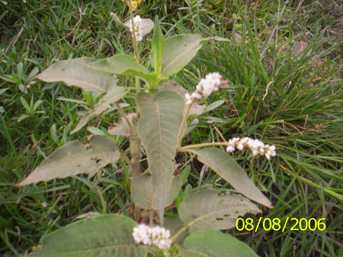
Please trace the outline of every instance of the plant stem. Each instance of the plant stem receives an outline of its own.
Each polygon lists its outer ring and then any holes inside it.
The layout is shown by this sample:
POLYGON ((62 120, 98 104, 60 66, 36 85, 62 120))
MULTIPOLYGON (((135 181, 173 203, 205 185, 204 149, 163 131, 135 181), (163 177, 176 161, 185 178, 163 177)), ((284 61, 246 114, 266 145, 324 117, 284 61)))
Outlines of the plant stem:
MULTIPOLYGON (((134 50, 134 55, 137 62, 138 63, 140 63, 140 56, 138 42, 137 40, 135 30, 136 32, 136 27, 133 20, 134 16, 133 18, 134 14, 133 11, 130 10, 130 18, 132 30, 131 34, 133 50, 134 50)), ((135 77, 135 81, 136 91, 137 93, 140 92, 140 82, 138 77, 135 77)))
MULTIPOLYGON (((131 159, 129 164, 129 168, 131 175, 135 176, 140 174, 140 164, 141 154, 140 147, 141 143, 136 130, 135 126, 127 119, 126 120, 129 125, 129 132, 130 130, 129 140, 131 159)), ((134 14, 130 7, 129 9, 130 15, 130 19, 132 30, 131 34, 132 42, 132 48, 133 46, 134 54, 135 58, 138 63, 140 62, 139 49, 135 31, 136 27, 133 20, 134 14)), ((140 86, 140 82, 138 77, 135 77, 135 83, 136 93, 139 93, 141 89, 140 86)), ((128 1, 126 1, 127 5, 130 6, 128 1)))
POLYGON ((190 149, 193 149, 206 147, 221 146, 227 146, 228 144, 228 142, 214 142, 210 143, 206 143, 198 144, 189 145, 182 147, 178 148, 178 151, 183 152, 189 152, 190 149))
POLYGON ((141 153, 140 148, 141 143, 139 138, 137 134, 135 129, 133 128, 134 129, 130 129, 130 138, 129 136, 130 148, 131 157, 130 164, 130 171, 133 176, 139 175, 141 173, 140 166, 141 153))
POLYGON ((185 133, 185 131, 187 127, 187 119, 193 103, 186 105, 186 107, 184 111, 183 116, 180 127, 180 129, 177 136, 177 145, 178 147, 181 146, 182 140, 185 133))
POLYGON ((127 117, 127 115, 123 110, 117 102, 116 106, 121 116, 129 126, 129 143, 130 147, 131 159, 129 162, 129 169, 132 175, 136 175, 140 174, 140 167, 139 165, 141 156, 140 147, 140 140, 136 132, 136 130, 135 126, 127 117))

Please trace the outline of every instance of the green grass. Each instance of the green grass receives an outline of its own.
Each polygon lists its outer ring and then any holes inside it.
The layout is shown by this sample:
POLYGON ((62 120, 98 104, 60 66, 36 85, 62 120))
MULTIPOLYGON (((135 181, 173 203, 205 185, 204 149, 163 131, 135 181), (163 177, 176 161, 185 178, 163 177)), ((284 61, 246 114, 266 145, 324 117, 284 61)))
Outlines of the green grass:
MULTIPOLYGON (((246 242, 262 256, 274 257, 309 256, 339 256, 343 235, 343 178, 343 114, 342 51, 340 37, 329 31, 337 27, 340 8, 339 1, 304 1, 302 5, 291 1, 287 5, 277 1, 233 1, 220 0, 204 1, 203 6, 192 0, 164 1, 146 1, 139 11, 140 15, 151 18, 158 15, 162 21, 164 31, 170 35, 182 32, 197 31, 206 36, 221 36, 230 38, 230 43, 208 43, 193 62, 180 74, 174 78, 191 91, 202 76, 211 71, 218 71, 231 81, 230 89, 214 95, 211 100, 225 99, 225 103, 219 108, 199 118, 200 127, 188 135, 185 141, 195 143, 218 138, 215 127, 224 132, 226 139, 236 135, 255 136, 278 147, 278 157, 271 162, 251 159, 247 156, 236 155, 237 159, 261 189, 265 191, 273 202, 275 208, 263 211, 266 217, 326 217, 328 226, 325 232, 282 232, 233 233, 246 242), (304 42, 309 46, 301 53, 296 53, 300 42, 304 42), (220 122, 212 123, 213 117, 220 118, 220 122)), ((0 255, 11 256, 23 253, 38 243, 40 237, 72 221, 78 216, 87 212, 121 212, 127 207, 129 190, 125 176, 116 174, 110 169, 90 180, 84 178, 59 180, 18 189, 15 184, 23 178, 47 155, 63 143, 76 137, 83 138, 90 133, 85 129, 74 137, 69 134, 78 121, 79 104, 68 101, 60 101, 60 97, 82 100, 91 105, 93 100, 76 89, 65 88, 61 83, 47 84, 40 82, 30 85, 32 75, 37 69, 41 71, 56 60, 82 56, 109 56, 117 52, 130 51, 127 32, 117 25, 110 15, 113 10, 121 18, 127 17, 127 11, 120 1, 47 1, 33 0, 26 3, 16 0, 4 5, 0 0, 0 214, 0 255)), ((99 119, 92 121, 90 125, 102 129, 107 129, 116 115, 110 113, 99 119)), ((201 183, 213 183, 220 187, 227 187, 226 183, 206 171, 201 183)), ((199 184, 199 164, 195 161, 192 165, 191 184, 199 184)), ((128 86, 129 81, 121 79, 121 83, 128 86)))

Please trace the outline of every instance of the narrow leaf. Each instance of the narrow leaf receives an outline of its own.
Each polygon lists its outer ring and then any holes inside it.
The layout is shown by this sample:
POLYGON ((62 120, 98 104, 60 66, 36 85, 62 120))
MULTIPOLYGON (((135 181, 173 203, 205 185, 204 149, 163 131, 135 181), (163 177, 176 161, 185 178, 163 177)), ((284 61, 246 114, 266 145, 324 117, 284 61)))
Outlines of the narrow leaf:
POLYGON ((248 213, 252 214, 256 214, 260 212, 257 206, 244 197, 240 195, 230 193, 218 192, 217 190, 208 188, 201 188, 188 193, 178 209, 179 215, 184 224, 189 224, 191 230, 217 229, 219 230, 230 229, 234 227, 235 221, 239 216, 243 216, 248 213))
POLYGON ((92 218, 87 218, 69 225, 50 234, 41 240, 41 244, 36 252, 34 252, 29 256, 36 257, 95 257, 99 256, 106 257, 146 257, 147 253, 144 247, 135 244, 132 235, 133 228, 136 226, 136 222, 125 216, 110 214, 98 215, 92 218))
POLYGON ((203 163, 209 167, 213 170, 220 176, 228 182, 239 192, 249 198, 261 204, 270 208, 272 207, 271 202, 266 197, 254 184, 252 180, 248 177, 246 173, 236 162, 229 154, 224 151, 224 150, 212 147, 213 148, 205 148, 201 149, 191 150, 190 151, 198 156, 199 161, 203 163))
POLYGON ((168 77, 178 72, 188 64, 195 56, 201 47, 202 45, 202 37, 197 34, 186 34, 184 35, 179 35, 166 39, 163 54, 163 61, 162 74, 167 77, 168 77))
POLYGON ((165 39, 162 33, 159 23, 158 19, 156 19, 155 24, 153 36, 152 41, 152 64, 154 69, 157 74, 160 74, 162 69, 162 62, 164 47, 165 43, 165 39))
POLYGON ((91 63, 95 59, 87 58, 79 58, 75 59, 60 61, 52 65, 37 76, 37 78, 43 81, 48 82, 63 82, 70 86, 76 86, 84 90, 91 91, 100 94, 107 92, 108 89, 116 85, 116 78, 114 76, 94 69, 89 66, 90 61, 91 63))
POLYGON ((202 257, 259 257, 249 246, 230 235, 217 231, 209 230, 205 231, 193 233, 185 239, 184 244, 185 250, 181 250, 181 257, 193 257, 197 256, 202 257))
POLYGON ((137 99, 137 104, 140 117, 138 121, 138 133, 141 140, 147 156, 149 168, 152 176, 153 194, 151 202, 151 208, 157 210, 162 218, 163 210, 167 203, 172 184, 176 151, 177 135, 179 128, 181 124, 184 106, 184 101, 179 95, 173 92, 164 91, 151 95, 142 92, 137 99))
POLYGON ((73 176, 80 174, 86 174, 93 175, 103 167, 118 160, 119 156, 119 152, 115 150, 115 146, 112 141, 104 137, 98 136, 94 136, 91 141, 88 149, 78 141, 72 141, 57 149, 32 172, 25 180, 18 184, 19 186, 46 181, 57 178, 63 178, 73 176))

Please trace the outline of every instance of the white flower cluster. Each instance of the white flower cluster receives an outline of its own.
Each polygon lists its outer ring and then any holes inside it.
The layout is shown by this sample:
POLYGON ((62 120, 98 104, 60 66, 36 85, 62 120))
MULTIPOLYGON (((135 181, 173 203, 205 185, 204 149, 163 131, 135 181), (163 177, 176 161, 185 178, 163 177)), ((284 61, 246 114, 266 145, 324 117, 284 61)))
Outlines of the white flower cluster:
POLYGON ((142 18, 138 15, 134 17, 126 22, 125 25, 129 30, 131 33, 135 35, 135 39, 138 41, 142 41, 144 36, 151 32, 154 26, 153 20, 147 19, 142 18))
POLYGON ((242 151, 246 149, 250 150, 254 156, 258 155, 265 156, 268 160, 276 155, 276 147, 273 145, 268 145, 257 139, 253 139, 248 137, 238 138, 240 137, 236 137, 229 140, 228 145, 226 149, 227 152, 233 152, 237 150, 242 151))
POLYGON ((170 248, 172 242, 170 238, 170 231, 162 227, 158 226, 150 227, 144 224, 141 224, 134 228, 133 233, 133 237, 136 243, 141 243, 145 245, 153 245, 158 247, 159 248, 164 250, 170 248))
POLYGON ((196 85, 196 89, 192 94, 186 93, 185 96, 186 100, 186 104, 191 104, 193 101, 202 99, 203 98, 207 97, 215 91, 216 91, 227 81, 224 81, 222 76, 217 72, 213 73, 211 73, 207 74, 205 78, 201 79, 197 86, 196 85))

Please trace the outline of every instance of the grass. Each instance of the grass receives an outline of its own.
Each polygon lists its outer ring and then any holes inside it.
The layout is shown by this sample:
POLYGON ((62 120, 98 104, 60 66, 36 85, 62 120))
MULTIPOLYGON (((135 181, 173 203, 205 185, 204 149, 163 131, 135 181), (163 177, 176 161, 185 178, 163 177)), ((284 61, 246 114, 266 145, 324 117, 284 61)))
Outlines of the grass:
MULTIPOLYGON (((327 217, 327 228, 325 232, 270 232, 244 233, 232 232, 245 241, 262 256, 274 257, 309 256, 339 256, 343 238, 343 186, 343 132, 342 48, 339 33, 339 18, 343 11, 339 1, 290 1, 286 4, 280 1, 260 1, 216 0, 199 2, 190 0, 166 1, 151 0, 145 2, 139 12, 141 16, 150 17, 159 16, 162 20, 165 33, 171 34, 195 30, 207 36, 229 37, 230 43, 208 43, 197 57, 175 80, 191 90, 202 76, 210 71, 219 71, 231 81, 230 89, 212 96, 211 100, 225 99, 225 103, 215 110, 199 118, 200 128, 189 134, 185 140, 194 143, 203 142, 217 137, 216 128, 222 130, 226 139, 236 135, 255 136, 278 147, 278 158, 270 162, 260 160, 255 161, 246 156, 236 155, 237 159, 245 168, 258 186, 267 193, 274 204, 274 208, 264 213, 265 217, 327 217)), ((120 1, 44 1, 34 0, 25 2, 17 0, 4 5, 0 0, 0 160, 0 255, 15 256, 25 252, 38 243, 40 237, 72 221, 80 215, 89 212, 121 212, 128 203, 128 186, 125 176, 109 170, 91 180, 83 178, 59 180, 18 189, 15 185, 47 155, 57 147, 76 137, 82 138, 90 133, 85 129, 75 137, 70 135, 78 120, 79 104, 69 101, 60 101, 60 97, 80 100, 91 106, 93 100, 76 89, 67 88, 58 83, 46 85, 40 82, 30 85, 33 75, 58 59, 83 56, 108 56, 118 52, 129 51, 127 32, 117 25, 110 15, 110 11, 115 11, 120 18, 127 17, 127 11, 120 1)), ((92 122, 91 126, 106 130, 116 114, 106 114, 103 118, 92 122)), ((204 172, 201 182, 215 184, 222 187, 228 186, 211 173, 204 172)), ((191 177, 192 184, 199 183, 199 165, 194 161, 191 177)), ((121 84, 128 85, 129 81, 121 80, 121 84)))

